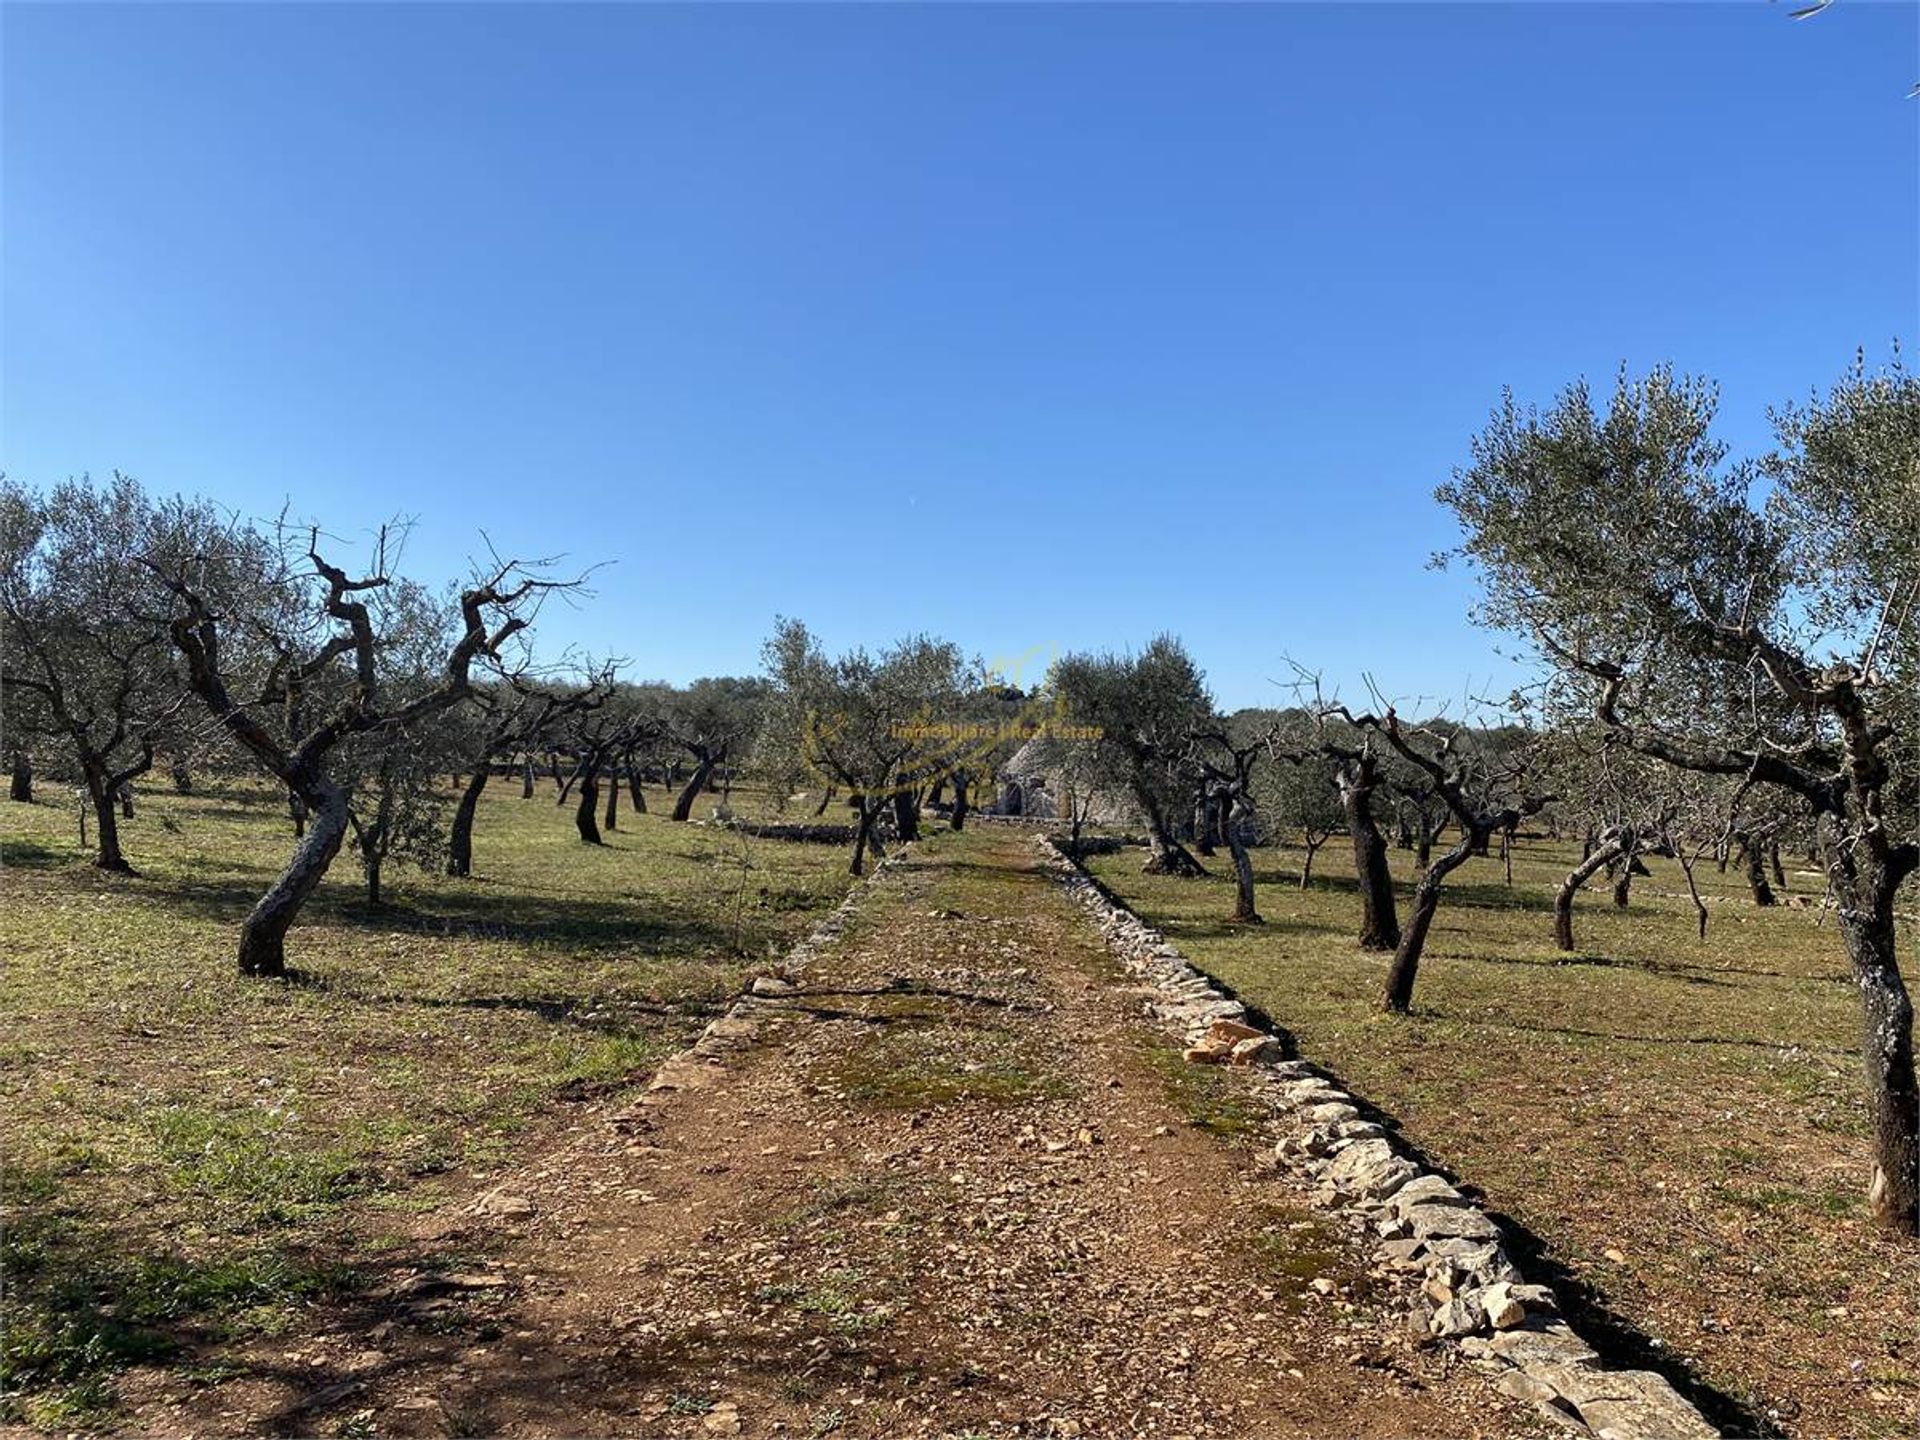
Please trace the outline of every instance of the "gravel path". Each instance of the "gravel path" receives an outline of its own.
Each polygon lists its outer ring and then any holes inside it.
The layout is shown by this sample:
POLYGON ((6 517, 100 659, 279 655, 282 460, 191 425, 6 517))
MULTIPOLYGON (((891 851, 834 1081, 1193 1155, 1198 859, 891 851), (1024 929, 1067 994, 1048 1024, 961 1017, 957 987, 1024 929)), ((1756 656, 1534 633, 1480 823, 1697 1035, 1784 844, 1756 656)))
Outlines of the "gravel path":
POLYGON ((1542 1422, 1443 1351, 1416 1350, 1396 1337, 1401 1322, 1370 1303, 1370 1265, 1244 1134, 1235 1071, 1188 1065, 1140 1019, 1140 998, 1079 915, 1035 866, 1024 834, 939 835, 878 880, 848 930, 718 1063, 676 1063, 638 1104, 626 1096, 468 1208, 424 1218, 412 1238, 422 1254, 479 1256, 403 1278, 383 1293, 384 1311, 336 1320, 287 1356, 298 1381, 226 1391, 228 1427, 384 1434, 626 1435, 1499 1436, 1540 1434, 1542 1422))

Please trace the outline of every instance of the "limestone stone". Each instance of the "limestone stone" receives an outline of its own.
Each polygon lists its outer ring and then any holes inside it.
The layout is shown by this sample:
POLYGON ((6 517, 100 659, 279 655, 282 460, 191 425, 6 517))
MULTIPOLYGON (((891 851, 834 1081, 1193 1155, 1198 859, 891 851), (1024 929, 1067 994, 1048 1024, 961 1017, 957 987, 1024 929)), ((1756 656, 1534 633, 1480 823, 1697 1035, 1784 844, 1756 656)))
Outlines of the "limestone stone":
POLYGON ((1552 1322, 1547 1324, 1513 1329, 1494 1336, 1488 1345, 1488 1353, 1512 1364, 1532 1370, 1543 1365, 1569 1365, 1596 1359, 1597 1353, 1582 1341, 1564 1323, 1552 1322))
POLYGON ((1579 1415, 1600 1440, 1716 1440, 1719 1434, 1660 1375, 1646 1371, 1605 1371, 1582 1365, 1556 1365, 1528 1366, 1528 1373, 1552 1387, 1579 1415))
POLYGON ((1244 1040, 1271 1039, 1264 1032, 1240 1022, 1223 1018, 1213 1021, 1209 1028, 1208 1037, 1209 1041, 1226 1043, 1230 1048, 1244 1040))
POLYGON ((1334 1102, 1327 1102, 1312 1106, 1305 1111, 1305 1117, 1308 1122, 1315 1125, 1330 1125, 1336 1122, 1356 1119, 1360 1116, 1358 1111, 1353 1105, 1334 1102))
POLYGON ((1403 1211, 1419 1204, 1438 1204, 1465 1205, 1469 1202, 1453 1187, 1436 1175, 1426 1174, 1405 1186, 1396 1199, 1396 1208, 1403 1211))
POLYGON ((1346 1146, 1333 1160, 1329 1167, 1329 1175, 1338 1184, 1356 1180, 1364 1174, 1397 1158, 1389 1142, 1381 1138, 1361 1138, 1346 1146))
POLYGON ((1417 1204, 1400 1211, 1399 1216, 1411 1234, 1423 1238, 1453 1237, 1458 1238, 1497 1239, 1500 1231, 1480 1212, 1472 1208, 1440 1204, 1417 1204))
POLYGON ((1456 1295, 1438 1308, 1434 1313, 1430 1326, 1435 1335, 1445 1338, 1472 1334, 1484 1325, 1486 1316, 1477 1299, 1471 1295, 1456 1295))
POLYGON ((1525 1309, 1520 1300, 1514 1295, 1511 1285, 1505 1282, 1500 1282, 1488 1287, 1478 1295, 1487 1316, 1488 1321, 1495 1329, 1506 1330, 1511 1329, 1521 1324, 1525 1317, 1525 1309))
POLYGON ((1279 1042, 1269 1036, 1256 1036, 1239 1041, 1233 1046, 1229 1055, 1229 1062, 1236 1066, 1264 1066, 1284 1058, 1284 1052, 1279 1042))

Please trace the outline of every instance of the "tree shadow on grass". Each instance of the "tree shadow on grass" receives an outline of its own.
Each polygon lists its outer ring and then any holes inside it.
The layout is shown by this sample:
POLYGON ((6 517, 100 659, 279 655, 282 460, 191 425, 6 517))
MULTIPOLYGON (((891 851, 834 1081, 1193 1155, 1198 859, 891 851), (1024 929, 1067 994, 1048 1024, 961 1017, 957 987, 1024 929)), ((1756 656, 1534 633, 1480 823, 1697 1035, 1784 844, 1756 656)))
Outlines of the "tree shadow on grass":
MULTIPOLYGON (((334 926, 395 934, 534 945, 558 945, 589 952, 644 951, 651 955, 730 957, 736 934, 730 917, 681 907, 663 896, 646 901, 488 889, 481 885, 409 895, 375 906, 368 905, 358 887, 329 880, 308 903, 288 940, 297 951, 303 931, 334 926)), ((278 872, 276 867, 222 865, 220 879, 154 880, 148 887, 158 901, 200 918, 237 926, 252 909, 278 872)), ((831 899, 823 894, 818 906, 788 907, 783 913, 829 909, 831 899)), ((749 925, 746 939, 757 942, 759 928, 749 925)))
POLYGON ((1794 1050, 1806 1054, 1851 1059, 1855 1053, 1840 1047, 1825 1047, 1761 1037, 1714 1035, 1652 1035, 1619 1030, 1606 1030, 1536 1023, 1517 1019, 1491 1020, 1482 1015, 1449 1013, 1445 1007, 1421 1005, 1418 1013, 1427 1018, 1447 1021, 1465 1028, 1501 1031, 1518 1031, 1532 1034, 1675 1047, 1699 1046, 1748 1048, 1777 1051, 1794 1050))
POLYGON ((82 858, 76 852, 43 844, 37 841, 13 839, 0 842, 0 868, 13 868, 54 869, 76 862, 82 858))
POLYGON ((1442 953, 1433 958, 1453 962, 1500 965, 1547 970, 1584 967, 1633 970, 1696 985, 1724 986, 1744 990, 1737 977, 1779 979, 1799 983, 1851 986, 1846 975, 1815 975, 1733 966, 1714 966, 1660 961, 1639 957, 1622 957, 1590 952, 1574 952, 1532 958, 1487 954, 1442 953))
MULTIPOLYGON (((494 1434, 509 1420, 550 1434, 579 1430, 586 1390, 599 1430, 614 1419, 627 1434, 663 1434, 660 1396, 672 1396, 685 1425, 696 1426, 712 1395, 811 1397, 858 1389, 926 1387, 928 1357, 885 1330, 850 1336, 831 1317, 795 1311, 804 1331, 815 1332, 813 1341, 693 1321, 666 1334, 625 1333, 614 1343, 554 1344, 551 1335, 527 1332, 511 1296, 443 1310, 430 1327, 398 1317, 406 1332, 374 1368, 273 1369, 295 1396, 256 1423, 262 1434, 319 1434, 370 1403, 410 1391, 434 1396, 448 1434, 494 1434), (463 1369, 457 1362, 478 1341, 486 1341, 497 1360, 484 1366, 463 1369)), ((975 1396, 982 1409, 1014 1400, 993 1377, 961 1364, 938 1372, 945 1384, 975 1396)), ((369 1306, 356 1324, 375 1324, 381 1308, 369 1306)))
POLYGON ((296 1308, 358 1287, 364 1278, 341 1259, 304 1245, 236 1240, 224 1251, 194 1257, 145 1240, 85 1212, 62 1194, 63 1177, 50 1169, 14 1170, 7 1176, 6 1195, 12 1214, 3 1240, 8 1287, 7 1388, 25 1396, 62 1391, 83 1410, 107 1404, 113 1375, 137 1365, 183 1365, 227 1343, 269 1307, 296 1308))

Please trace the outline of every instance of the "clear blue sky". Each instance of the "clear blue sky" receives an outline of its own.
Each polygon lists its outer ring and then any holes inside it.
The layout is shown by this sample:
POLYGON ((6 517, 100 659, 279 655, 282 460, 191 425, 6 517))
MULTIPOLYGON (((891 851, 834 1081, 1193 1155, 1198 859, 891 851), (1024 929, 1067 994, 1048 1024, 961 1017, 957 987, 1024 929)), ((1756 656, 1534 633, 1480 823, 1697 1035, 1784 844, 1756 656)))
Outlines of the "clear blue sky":
POLYGON ((1540 398, 1571 377, 1670 360, 1724 382, 1728 438, 1759 441, 1765 408, 1916 332, 1920 42, 1916 7, 1845 0, 1810 23, 1758 0, 1712 5, 1121 7, 4 6, 4 465, 32 481, 117 468, 260 515, 291 506, 354 534, 399 511, 420 520, 411 555, 423 572, 453 573, 484 526, 504 547, 610 562, 587 609, 549 615, 551 639, 630 655, 638 675, 749 671, 776 611, 800 615, 836 645, 929 628, 991 657, 1184 635, 1228 704, 1266 701, 1289 653, 1353 688, 1368 668, 1397 694, 1449 694, 1502 670, 1465 618, 1466 582, 1424 568, 1451 528, 1430 497, 1505 384, 1540 398))

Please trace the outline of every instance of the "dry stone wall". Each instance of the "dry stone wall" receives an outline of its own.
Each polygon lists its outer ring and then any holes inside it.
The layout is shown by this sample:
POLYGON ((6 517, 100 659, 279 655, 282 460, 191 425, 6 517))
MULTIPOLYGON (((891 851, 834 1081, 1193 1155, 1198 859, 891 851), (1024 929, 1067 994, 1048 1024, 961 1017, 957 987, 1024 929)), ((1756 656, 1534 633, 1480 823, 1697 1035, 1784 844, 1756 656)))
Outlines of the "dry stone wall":
POLYGON ((1705 1440, 1719 1433, 1656 1372, 1605 1369, 1596 1353, 1559 1315, 1551 1288, 1527 1282, 1505 1247, 1499 1226, 1447 1181, 1407 1156, 1380 1124, 1364 1118, 1359 1102, 1320 1070, 1289 1054, 1286 1040, 1252 1023, 1246 1010, 1192 965, 1164 936, 1114 900, 1045 835, 1034 837, 1044 863, 1092 920, 1119 961, 1153 991, 1149 1013, 1184 1043, 1189 1062, 1241 1065, 1271 1114, 1274 1160, 1309 1186, 1314 1202, 1369 1236, 1383 1270, 1401 1281, 1407 1341, 1416 1345, 1453 1344, 1504 1393, 1526 1400, 1571 1431, 1611 1440, 1705 1440))

